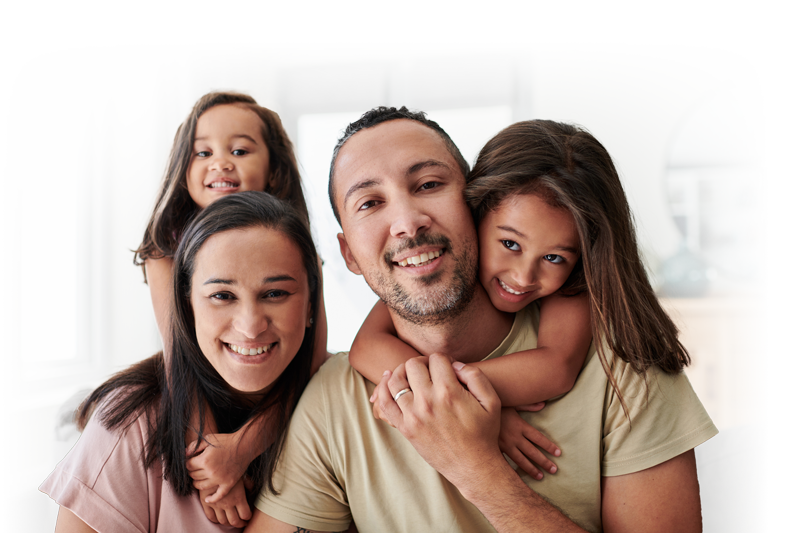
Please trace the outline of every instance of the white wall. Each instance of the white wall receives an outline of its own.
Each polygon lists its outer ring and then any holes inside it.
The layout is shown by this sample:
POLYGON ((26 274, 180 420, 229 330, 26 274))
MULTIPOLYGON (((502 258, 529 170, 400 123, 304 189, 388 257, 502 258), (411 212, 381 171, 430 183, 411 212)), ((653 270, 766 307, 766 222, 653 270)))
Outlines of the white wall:
MULTIPOLYGON (((533 111, 535 117, 575 121, 589 128, 607 147, 618 163, 639 227, 641 239, 662 257, 668 257, 677 250, 679 234, 673 223, 664 195, 663 172, 667 144, 680 118, 696 100, 716 86, 738 76, 767 70, 767 47, 765 43, 401 43, 360 44, 356 43, 281 44, 266 43, 260 46, 256 57, 260 63, 259 84, 266 98, 274 97, 275 70, 282 67, 408 57, 504 51, 530 50, 533 57, 533 111)), ((718 278, 712 288, 721 290, 751 288, 755 286, 718 278)))

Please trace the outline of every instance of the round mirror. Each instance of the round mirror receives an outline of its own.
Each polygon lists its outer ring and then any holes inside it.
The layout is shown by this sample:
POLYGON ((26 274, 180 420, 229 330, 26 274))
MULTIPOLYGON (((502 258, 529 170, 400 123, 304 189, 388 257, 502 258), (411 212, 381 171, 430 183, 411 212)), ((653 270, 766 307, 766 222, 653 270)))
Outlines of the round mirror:
POLYGON ((718 87, 703 97, 685 113, 674 133, 667 154, 666 188, 673 219, 684 237, 686 246, 692 251, 704 256, 723 276, 767 283, 766 203, 767 191, 767 82, 766 73, 737 79, 718 87))

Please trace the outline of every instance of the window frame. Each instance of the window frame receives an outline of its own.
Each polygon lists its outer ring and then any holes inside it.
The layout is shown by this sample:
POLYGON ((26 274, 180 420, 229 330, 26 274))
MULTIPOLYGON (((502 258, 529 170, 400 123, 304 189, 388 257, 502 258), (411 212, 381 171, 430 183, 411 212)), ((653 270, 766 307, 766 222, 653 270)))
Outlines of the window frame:
POLYGON ((3 52, 6 56, 6 94, 2 104, 5 110, 4 130, 3 203, 3 399, 7 400, 52 389, 62 388, 99 380, 106 374, 108 366, 109 252, 108 174, 109 164, 108 155, 110 66, 108 44, 79 44, 78 134, 76 263, 76 358, 24 364, 21 354, 22 198, 25 113, 25 95, 26 43, 4 43, 3 52))

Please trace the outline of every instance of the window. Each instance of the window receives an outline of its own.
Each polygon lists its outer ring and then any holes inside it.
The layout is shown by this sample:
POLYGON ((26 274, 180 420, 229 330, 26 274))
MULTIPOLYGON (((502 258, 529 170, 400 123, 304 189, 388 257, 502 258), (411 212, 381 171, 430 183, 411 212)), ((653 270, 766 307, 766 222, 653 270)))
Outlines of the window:
POLYGON ((99 376, 103 369, 101 322, 104 308, 103 189, 103 158, 93 156, 104 143, 102 81, 104 46, 72 43, 5 44, 3 45, 3 137, 1 141, 3 158, 3 397, 86 381, 99 376))
POLYGON ((277 107, 288 133, 295 141, 311 218, 313 235, 324 264, 324 294, 328 308, 335 304, 336 313, 328 313, 328 346, 330 351, 348 350, 361 324, 377 298, 362 279, 349 271, 341 257, 336 234, 341 230, 333 215, 327 195, 328 172, 333 148, 344 128, 367 110, 379 105, 402 106, 424 111, 447 131, 471 165, 486 140, 515 120, 530 118, 530 93, 526 73, 530 69, 519 57, 479 57, 439 58, 435 60, 384 62, 377 64, 342 64, 320 68, 287 69, 280 73, 281 95, 277 107), (468 83, 469 74, 479 63, 484 79, 492 79, 493 83, 468 83))

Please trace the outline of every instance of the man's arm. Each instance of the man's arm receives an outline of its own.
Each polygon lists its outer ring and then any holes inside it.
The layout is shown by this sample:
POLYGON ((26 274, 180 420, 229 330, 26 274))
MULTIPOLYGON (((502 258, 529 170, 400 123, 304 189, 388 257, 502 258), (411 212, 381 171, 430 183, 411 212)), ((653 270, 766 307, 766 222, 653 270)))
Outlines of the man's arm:
POLYGON ((435 354, 430 356, 427 367, 422 358, 407 361, 404 373, 401 366, 395 373, 386 373, 377 388, 379 404, 387 418, 409 441, 427 462, 456 486, 465 498, 476 506, 499 532, 585 532, 529 488, 503 458, 498 445, 501 402, 485 375, 476 368, 456 363, 454 368, 447 357, 435 354), (401 395, 395 403, 393 395, 408 387, 413 392, 401 395))
MULTIPOLYGON (((245 528, 244 533, 268 532, 269 533, 314 533, 312 530, 290 525, 274 518, 256 509, 254 514, 247 527, 245 528)), ((353 523, 347 531, 357 533, 353 523)))
POLYGON ((612 533, 684 532, 689 533, 702 531, 699 485, 697 475, 694 450, 690 450, 678 456, 646 470, 625 475, 602 478, 601 484, 602 496, 602 519, 604 532, 612 533))

